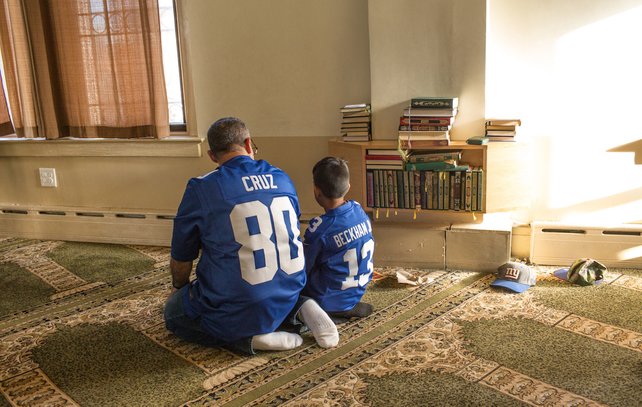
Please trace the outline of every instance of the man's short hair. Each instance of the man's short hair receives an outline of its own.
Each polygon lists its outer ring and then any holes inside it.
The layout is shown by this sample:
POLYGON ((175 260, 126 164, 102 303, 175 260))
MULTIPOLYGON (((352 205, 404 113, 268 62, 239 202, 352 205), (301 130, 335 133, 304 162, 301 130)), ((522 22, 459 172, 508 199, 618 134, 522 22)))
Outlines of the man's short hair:
POLYGON ((313 181, 315 186, 319 188, 325 197, 334 199, 341 198, 348 192, 350 186, 349 181, 349 169, 346 161, 340 158, 334 157, 325 157, 314 165, 313 170, 313 181))
POLYGON ((226 117, 218 120, 211 125, 207 133, 208 141, 211 151, 216 155, 237 150, 244 145, 244 140, 251 136, 244 122, 237 118, 231 117, 226 117))

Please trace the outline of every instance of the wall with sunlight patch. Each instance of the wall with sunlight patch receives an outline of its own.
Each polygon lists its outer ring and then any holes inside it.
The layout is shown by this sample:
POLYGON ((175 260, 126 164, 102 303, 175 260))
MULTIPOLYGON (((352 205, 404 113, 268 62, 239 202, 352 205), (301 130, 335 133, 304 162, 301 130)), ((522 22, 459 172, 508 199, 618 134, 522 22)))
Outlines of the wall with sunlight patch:
POLYGON ((523 120, 518 132, 522 140, 530 146, 531 155, 524 165, 532 164, 532 178, 523 180, 530 185, 532 205, 529 215, 531 220, 548 220, 579 224, 593 224, 642 223, 642 165, 635 165, 633 152, 613 152, 617 147, 642 139, 642 5, 642 1, 556 0, 489 0, 487 48, 486 117, 517 117, 523 120))

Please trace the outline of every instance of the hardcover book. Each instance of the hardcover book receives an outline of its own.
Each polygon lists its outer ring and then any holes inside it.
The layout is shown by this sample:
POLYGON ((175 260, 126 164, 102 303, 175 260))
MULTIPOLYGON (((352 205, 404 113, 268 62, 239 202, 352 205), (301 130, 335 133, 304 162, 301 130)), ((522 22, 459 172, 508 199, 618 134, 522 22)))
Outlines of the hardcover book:
POLYGON ((521 124, 521 120, 519 119, 486 119, 486 125, 505 125, 520 126, 521 124))
POLYGON ((400 125, 399 128, 400 131, 446 131, 450 130, 451 126, 447 126, 425 125, 400 125))
POLYGON ((412 152, 408 157, 408 161, 412 163, 433 162, 439 161, 460 160, 462 155, 461 151, 443 151, 445 152, 422 153, 418 153, 412 152))
POLYGON ((413 108, 448 108, 453 109, 458 107, 458 97, 416 97, 411 99, 411 104, 409 105, 413 108))
POLYGON ((401 149, 428 149, 432 147, 441 146, 446 146, 450 145, 450 141, 446 139, 440 140, 407 140, 399 139, 399 145, 401 149))
POLYGON ((452 125, 454 121, 454 117, 400 117, 400 125, 431 125, 448 126, 452 125))
POLYGON ((405 117, 454 117, 457 113, 457 109, 429 109, 409 108, 405 108, 403 115, 405 117))
POLYGON ((410 141, 419 140, 445 140, 449 138, 449 131, 399 131, 399 138, 405 140, 412 140, 410 141))

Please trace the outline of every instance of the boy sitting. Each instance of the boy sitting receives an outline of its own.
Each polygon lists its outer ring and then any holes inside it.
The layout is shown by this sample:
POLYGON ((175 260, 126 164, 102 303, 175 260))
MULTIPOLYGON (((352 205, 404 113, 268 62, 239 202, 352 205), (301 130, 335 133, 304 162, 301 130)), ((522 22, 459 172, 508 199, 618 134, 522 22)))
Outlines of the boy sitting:
POLYGON ((314 192, 316 201, 325 210, 325 214, 312 219, 304 235, 304 248, 308 278, 302 294, 312 298, 328 313, 335 323, 345 322, 354 317, 358 318, 368 316, 374 310, 371 305, 360 301, 372 276, 374 245, 370 220, 359 204, 354 201, 346 201, 344 198, 350 187, 349 180, 349 169, 345 160, 333 157, 326 157, 318 162, 313 169, 314 192))

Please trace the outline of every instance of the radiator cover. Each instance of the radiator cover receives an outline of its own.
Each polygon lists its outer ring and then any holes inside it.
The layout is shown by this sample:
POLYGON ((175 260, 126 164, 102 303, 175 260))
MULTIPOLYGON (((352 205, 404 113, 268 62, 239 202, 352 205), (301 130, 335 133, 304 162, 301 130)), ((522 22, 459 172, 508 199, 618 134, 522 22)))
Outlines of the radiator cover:
POLYGON ((642 268, 642 225, 629 224, 604 227, 598 226, 583 226, 549 222, 533 222, 532 226, 530 255, 532 263, 544 265, 557 265, 568 266, 575 260, 579 258, 594 258, 609 267, 642 268))

